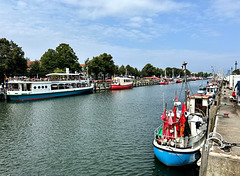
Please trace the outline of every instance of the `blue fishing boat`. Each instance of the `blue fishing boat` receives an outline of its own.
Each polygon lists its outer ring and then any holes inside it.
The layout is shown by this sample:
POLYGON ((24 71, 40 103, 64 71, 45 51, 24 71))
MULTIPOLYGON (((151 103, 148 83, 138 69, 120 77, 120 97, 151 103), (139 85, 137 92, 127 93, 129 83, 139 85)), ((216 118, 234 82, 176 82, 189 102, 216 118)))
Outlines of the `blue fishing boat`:
MULTIPOLYGON (((182 102, 178 102, 177 96, 175 97, 174 106, 173 110, 165 110, 161 117, 162 123, 154 132, 154 138, 153 143, 154 153, 158 160, 168 166, 181 166, 196 163, 199 159, 201 157, 200 150, 204 144, 207 128, 207 119, 206 114, 198 108, 190 109, 192 110, 187 111, 187 107, 193 106, 192 104, 199 101, 199 95, 197 100, 195 97, 191 102, 191 97, 187 95, 188 93, 187 88, 186 74, 185 77, 185 101, 180 112, 179 108, 182 102)), ((186 63, 184 62, 185 69, 186 71, 186 63)), ((205 106, 202 108, 206 108, 205 106)))
MULTIPOLYGON (((154 153, 158 160, 168 166, 181 166, 185 165, 192 164, 198 161, 201 156, 200 152, 200 148, 204 145, 205 136, 207 127, 206 119, 199 113, 193 114, 189 114, 187 111, 184 116, 186 117, 186 121, 183 126, 186 124, 189 124, 190 133, 185 134, 181 135, 181 129, 178 130, 177 125, 179 125, 179 128, 182 128, 181 120, 175 122, 170 124, 168 120, 163 122, 163 124, 158 127, 154 132, 154 138, 153 143, 154 149, 154 153), (168 128, 166 125, 168 122, 168 128), (163 130, 165 127, 165 133, 163 130)), ((166 117, 167 120, 172 112, 168 111, 166 117)))
POLYGON ((7 86, 7 95, 10 101, 25 101, 34 100, 47 99, 61 97, 78 95, 92 93, 93 91, 93 85, 91 85, 88 79, 77 73, 52 73, 46 75, 46 78, 34 79, 36 78, 30 79, 31 78, 21 77, 9 78, 7 86))

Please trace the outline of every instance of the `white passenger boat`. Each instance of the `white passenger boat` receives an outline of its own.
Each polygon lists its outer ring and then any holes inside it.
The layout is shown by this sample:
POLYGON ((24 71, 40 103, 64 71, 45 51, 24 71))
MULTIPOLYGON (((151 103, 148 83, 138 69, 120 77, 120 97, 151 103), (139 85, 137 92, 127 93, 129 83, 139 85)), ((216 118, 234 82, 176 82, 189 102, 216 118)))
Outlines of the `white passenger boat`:
POLYGON ((93 91, 93 85, 90 84, 89 79, 85 79, 78 74, 70 73, 52 73, 46 75, 46 78, 37 79, 21 78, 10 78, 8 79, 7 90, 7 95, 10 101, 25 101, 32 100, 47 99, 61 97, 78 95, 83 94, 92 93, 93 91))

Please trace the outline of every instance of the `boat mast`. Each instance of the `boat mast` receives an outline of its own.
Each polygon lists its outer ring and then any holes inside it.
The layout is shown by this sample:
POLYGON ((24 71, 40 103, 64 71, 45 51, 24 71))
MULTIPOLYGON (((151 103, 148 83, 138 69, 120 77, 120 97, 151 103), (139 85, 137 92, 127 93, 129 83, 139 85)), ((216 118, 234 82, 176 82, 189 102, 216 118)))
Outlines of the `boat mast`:
POLYGON ((184 70, 185 78, 185 104, 187 107, 187 80, 186 67, 187 63, 184 61, 182 65, 184 70))

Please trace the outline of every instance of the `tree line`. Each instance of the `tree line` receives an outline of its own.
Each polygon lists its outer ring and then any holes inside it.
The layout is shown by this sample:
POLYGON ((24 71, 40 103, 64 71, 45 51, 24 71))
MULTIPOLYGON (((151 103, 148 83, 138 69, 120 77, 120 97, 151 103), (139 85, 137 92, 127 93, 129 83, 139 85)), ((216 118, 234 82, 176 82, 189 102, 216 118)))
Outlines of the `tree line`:
MULTIPOLYGON (((87 58, 83 67, 81 67, 79 63, 79 59, 74 51, 69 44, 62 43, 54 49, 49 49, 41 56, 40 60, 36 60, 28 66, 27 64, 30 59, 24 57, 24 52, 21 47, 20 47, 12 41, 10 41, 5 38, 0 38, 0 82, 3 82, 5 76, 10 77, 17 76, 40 77, 44 77, 46 74, 56 72, 65 72, 65 68, 69 68, 70 72, 74 73, 75 72, 84 72, 91 76, 95 79, 103 78, 110 78, 114 75, 124 76, 125 74, 137 77, 148 77, 154 75, 158 77, 162 75, 165 76, 165 72, 168 77, 172 77, 173 72, 175 76, 183 76, 184 74, 183 70, 179 68, 172 68, 168 67, 164 70, 160 68, 155 67, 149 63, 147 64, 140 70, 129 65, 125 66, 123 65, 119 66, 114 64, 113 58, 110 54, 104 53, 91 59, 87 58)), ((195 76, 207 77, 210 74, 206 73, 200 72, 195 74, 195 76)), ((187 70, 187 75, 191 75, 191 71, 187 70)))

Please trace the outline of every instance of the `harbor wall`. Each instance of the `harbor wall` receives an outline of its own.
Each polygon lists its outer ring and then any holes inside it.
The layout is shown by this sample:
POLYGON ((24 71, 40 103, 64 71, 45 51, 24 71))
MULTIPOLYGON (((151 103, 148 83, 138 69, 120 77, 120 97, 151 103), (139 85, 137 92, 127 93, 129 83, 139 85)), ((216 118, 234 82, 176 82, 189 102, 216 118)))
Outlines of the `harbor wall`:
POLYGON ((210 138, 206 140, 208 145, 202 147, 202 154, 200 170, 199 175, 202 176, 224 176, 226 175, 231 176, 240 175, 240 138, 239 134, 240 118, 240 109, 238 105, 237 107, 237 102, 230 101, 230 97, 233 90, 228 89, 222 85, 216 97, 216 99, 213 105, 211 105, 209 119, 208 134, 211 132, 217 132, 212 136, 217 138, 209 140, 210 138), (222 144, 218 142, 221 140, 222 144), (236 143, 236 146, 232 145, 236 143), (211 142, 211 144, 207 142, 211 142))

